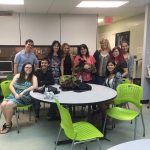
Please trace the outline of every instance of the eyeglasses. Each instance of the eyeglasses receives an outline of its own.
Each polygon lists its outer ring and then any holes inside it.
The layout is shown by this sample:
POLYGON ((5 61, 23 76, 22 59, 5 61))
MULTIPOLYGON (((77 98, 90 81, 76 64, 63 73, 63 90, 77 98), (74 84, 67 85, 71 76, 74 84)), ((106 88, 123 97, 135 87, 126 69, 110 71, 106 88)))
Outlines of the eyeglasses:
POLYGON ((27 69, 32 69, 32 67, 24 67, 27 69))

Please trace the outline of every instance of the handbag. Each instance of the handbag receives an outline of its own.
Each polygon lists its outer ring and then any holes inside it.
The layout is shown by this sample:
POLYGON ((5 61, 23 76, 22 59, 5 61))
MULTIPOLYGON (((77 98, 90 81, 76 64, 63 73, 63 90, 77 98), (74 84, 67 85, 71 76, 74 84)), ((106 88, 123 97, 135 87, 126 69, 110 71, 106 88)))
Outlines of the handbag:
POLYGON ((57 90, 58 89, 50 85, 48 87, 48 92, 54 92, 52 93, 57 94, 61 92, 57 90))
POLYGON ((73 87, 73 91, 76 92, 82 92, 92 90, 92 86, 86 83, 82 82, 79 80, 78 80, 74 82, 73 87))

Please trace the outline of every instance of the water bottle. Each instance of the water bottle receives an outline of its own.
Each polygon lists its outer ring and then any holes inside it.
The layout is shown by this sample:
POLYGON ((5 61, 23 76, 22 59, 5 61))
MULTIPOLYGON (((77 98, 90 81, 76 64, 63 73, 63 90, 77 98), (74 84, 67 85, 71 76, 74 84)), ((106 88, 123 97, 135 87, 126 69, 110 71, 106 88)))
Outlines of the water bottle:
POLYGON ((45 87, 44 98, 47 99, 49 98, 49 96, 48 93, 49 95, 48 91, 48 87, 45 87))
POLYGON ((81 76, 80 74, 79 79, 82 83, 82 75, 81 76))

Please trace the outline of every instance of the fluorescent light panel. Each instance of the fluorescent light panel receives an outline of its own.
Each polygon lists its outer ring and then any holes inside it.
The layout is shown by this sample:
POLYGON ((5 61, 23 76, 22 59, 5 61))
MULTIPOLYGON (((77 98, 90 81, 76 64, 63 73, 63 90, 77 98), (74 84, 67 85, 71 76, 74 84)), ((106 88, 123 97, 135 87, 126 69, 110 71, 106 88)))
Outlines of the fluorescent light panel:
POLYGON ((24 0, 0 0, 0 4, 7 5, 24 5, 24 0))
POLYGON ((83 1, 76 6, 77 7, 92 8, 110 8, 119 7, 129 2, 127 1, 83 1))

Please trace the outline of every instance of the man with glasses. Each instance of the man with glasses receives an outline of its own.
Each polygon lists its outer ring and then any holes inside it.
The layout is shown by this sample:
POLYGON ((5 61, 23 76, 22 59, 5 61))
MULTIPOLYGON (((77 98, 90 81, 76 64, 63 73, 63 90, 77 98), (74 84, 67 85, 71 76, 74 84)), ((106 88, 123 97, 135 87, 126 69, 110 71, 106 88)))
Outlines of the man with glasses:
POLYGON ((32 51, 34 43, 33 40, 29 39, 27 40, 26 40, 25 44, 25 48, 19 52, 15 55, 14 64, 14 74, 20 73, 21 71, 21 69, 24 63, 25 64, 27 62, 29 62, 33 65, 35 65, 35 69, 38 65, 38 60, 35 55, 32 51))

